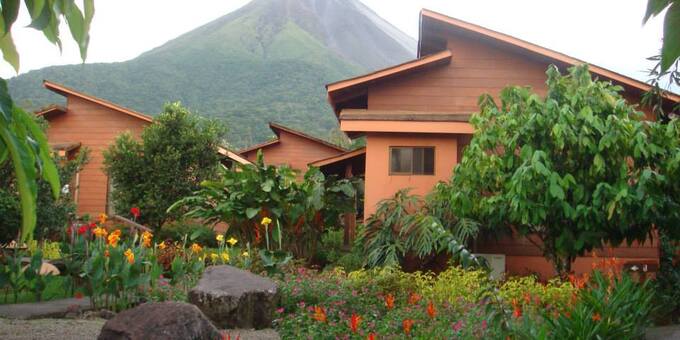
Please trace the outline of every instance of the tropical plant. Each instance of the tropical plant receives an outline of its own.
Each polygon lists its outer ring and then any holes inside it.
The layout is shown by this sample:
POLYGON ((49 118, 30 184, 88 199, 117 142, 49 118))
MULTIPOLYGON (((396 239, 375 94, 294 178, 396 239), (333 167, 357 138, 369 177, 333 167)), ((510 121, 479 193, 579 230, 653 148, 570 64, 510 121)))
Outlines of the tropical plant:
POLYGON ((405 257, 414 256, 421 259, 427 258, 432 259, 438 254, 444 252, 451 256, 453 260, 465 266, 484 265, 483 260, 470 253, 465 247, 466 242, 477 233, 478 228, 476 223, 466 219, 458 219, 450 214, 444 203, 440 202, 439 192, 444 189, 436 189, 426 202, 419 196, 410 194, 408 189, 403 189, 396 192, 393 197, 379 202, 375 213, 367 219, 360 232, 357 242, 362 243, 366 258, 366 263, 369 267, 382 266, 397 266, 404 265, 405 257))
MULTIPOLYGON (((37 178, 42 176, 49 184, 55 200, 59 197, 60 186, 57 170, 50 156, 46 137, 34 120, 33 115, 28 114, 14 103, 9 93, 6 81, 0 77, 0 166, 10 158, 16 176, 22 214, 21 241, 32 239, 36 221, 36 202, 38 191, 37 178)), ((30 1, 25 0, 25 5, 32 21, 29 26, 42 32, 49 41, 61 47, 59 28, 62 16, 67 22, 72 36, 79 47, 81 58, 85 61, 89 38, 89 27, 94 14, 94 0, 86 0, 82 3, 84 11, 80 10, 73 0, 30 1)), ((2 16, 0 47, 4 58, 18 73, 19 67, 19 56, 12 37, 11 29, 18 16, 22 1, 17 0, 3 1, 0 9, 2 16)))
POLYGON ((200 182, 214 177, 220 164, 219 159, 218 148, 225 132, 224 128, 216 121, 203 119, 177 103, 165 104, 162 113, 154 119, 153 123, 145 128, 141 135, 141 141, 137 141, 129 134, 120 135, 111 147, 104 152, 104 167, 113 184, 113 199, 116 212, 126 212, 129 207, 138 207, 142 214, 137 218, 137 222, 150 226, 158 231, 166 221, 177 219, 180 215, 168 213, 168 207, 173 203, 199 189, 200 182))
MULTIPOLYGON (((37 214, 36 227, 34 231, 34 236, 39 239, 48 238, 57 238, 66 225, 76 218, 76 206, 73 200, 72 191, 66 185, 63 189, 59 198, 55 199, 51 190, 49 182, 43 179, 38 179, 37 188, 37 214)), ((0 216, 4 216, 0 221, 0 242, 8 242, 16 237, 20 227, 21 212, 17 186, 17 178, 9 164, 0 165, 0 205, 0 216)), ((67 159, 55 153, 50 156, 56 166, 60 183, 71 183, 76 173, 81 170, 88 160, 89 152, 88 148, 84 148, 72 159, 67 159)))
POLYGON ((315 253, 325 229, 340 226, 340 214, 354 212, 354 199, 355 191, 351 180, 339 180, 333 177, 326 178, 318 168, 309 168, 302 181, 298 182, 295 171, 286 166, 278 167, 264 164, 261 153, 259 153, 255 165, 238 165, 236 170, 222 169, 219 180, 202 182, 202 189, 174 204, 169 210, 173 211, 178 210, 186 211, 186 217, 200 219, 210 223, 224 222, 229 225, 228 234, 234 235, 245 243, 260 246, 263 241, 281 238, 284 249, 293 252, 294 256, 310 259, 315 253), (265 217, 276 222, 276 227, 266 228, 261 222, 265 217), (277 238, 272 236, 278 232, 277 238))
POLYGON ((671 66, 680 56, 680 32, 677 30, 680 25, 680 1, 676 0, 648 0, 646 12, 643 21, 644 24, 651 18, 657 16, 666 9, 666 13, 664 18, 663 37, 663 42, 660 61, 661 72, 667 71, 671 66))
MULTIPOLYGON (((471 119, 476 131, 470 145, 466 149, 461 163, 455 168, 452 183, 455 190, 451 195, 454 211, 460 216, 473 218, 498 231, 514 230, 523 236, 537 235, 542 242, 536 244, 561 276, 568 273, 576 256, 609 243, 616 245, 624 241, 645 240, 655 219, 662 223, 659 209, 666 211, 673 205, 661 191, 655 189, 650 197, 650 182, 660 183, 651 158, 667 156, 655 141, 647 137, 655 132, 646 130, 655 124, 643 122, 641 113, 635 111, 618 92, 622 89, 605 82, 593 81, 586 65, 571 67, 568 75, 562 75, 554 65, 547 69, 547 95, 543 99, 526 87, 508 87, 501 91, 499 107, 489 95, 480 96, 481 112, 471 119)), ((675 219, 677 212, 669 215, 675 219)), ((663 226, 672 224, 658 223, 663 226)))

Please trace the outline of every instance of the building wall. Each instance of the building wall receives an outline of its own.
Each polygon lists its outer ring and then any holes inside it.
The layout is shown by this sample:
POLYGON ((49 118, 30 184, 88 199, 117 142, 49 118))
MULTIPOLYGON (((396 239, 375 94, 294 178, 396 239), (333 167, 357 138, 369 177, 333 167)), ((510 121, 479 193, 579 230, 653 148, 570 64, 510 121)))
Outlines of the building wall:
POLYGON ((49 127, 47 133, 49 142, 82 142, 81 148, 87 147, 90 151, 89 161, 79 175, 79 188, 77 204, 78 208, 78 214, 88 214, 95 216, 106 211, 108 187, 108 181, 103 169, 103 150, 107 149, 114 141, 117 136, 126 131, 130 131, 134 136, 139 137, 144 126, 149 123, 119 112, 76 97, 68 96, 67 101, 67 113, 53 116, 49 118, 49 127))
MULTIPOLYGON (((322 144, 318 142, 289 133, 285 131, 280 131, 279 142, 262 148, 263 158, 266 164, 271 165, 288 165, 294 169, 300 170, 303 175, 306 171, 309 163, 321 159, 330 157, 341 153, 341 151, 322 144)), ((257 150, 241 154, 250 161, 255 162, 257 158, 257 150)))
POLYGON ((377 203, 381 200, 390 197, 399 190, 403 188, 412 188, 411 193, 421 195, 428 194, 437 182, 449 180, 453 169, 457 162, 457 139, 455 135, 427 134, 371 133, 367 135, 366 152, 364 214, 365 218, 374 213, 377 203), (389 171, 389 150, 390 146, 435 146, 435 164, 434 175, 398 175, 390 176, 389 171))

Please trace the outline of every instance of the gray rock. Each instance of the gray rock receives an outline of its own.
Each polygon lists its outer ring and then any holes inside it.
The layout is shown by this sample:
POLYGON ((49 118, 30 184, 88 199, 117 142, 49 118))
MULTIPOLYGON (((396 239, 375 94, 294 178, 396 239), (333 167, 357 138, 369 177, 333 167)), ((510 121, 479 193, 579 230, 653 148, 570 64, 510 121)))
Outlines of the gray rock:
POLYGON ((179 302, 162 302, 158 303, 146 303, 118 314, 113 318, 105 323, 98 337, 99 340, 143 340, 205 339, 221 339, 221 334, 197 307, 190 304, 179 302))
POLYGON ((257 329, 270 328, 274 317, 274 313, 280 298, 276 283, 271 280, 231 266, 224 265, 207 267, 197 286, 189 292, 189 301, 194 304, 221 329, 242 328, 246 329, 251 328, 257 329))

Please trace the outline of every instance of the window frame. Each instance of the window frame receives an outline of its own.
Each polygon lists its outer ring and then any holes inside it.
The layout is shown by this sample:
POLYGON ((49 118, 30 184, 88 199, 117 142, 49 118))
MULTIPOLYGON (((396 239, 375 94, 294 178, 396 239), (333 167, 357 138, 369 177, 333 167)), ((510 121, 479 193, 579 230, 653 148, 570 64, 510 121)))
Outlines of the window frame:
MULTIPOLYGON (((388 176, 436 176, 436 146, 414 146, 396 145, 394 146, 389 146, 388 155, 388 176), (424 173, 420 174, 414 173, 414 149, 418 148, 425 149, 432 149, 432 174, 424 173), (393 171, 392 166, 392 153, 394 149, 403 149, 406 148, 411 148, 411 168, 410 172, 397 172, 393 171)), ((425 168, 425 164, 423 164, 423 168, 425 168)), ((424 162, 424 155, 423 160, 424 162)))

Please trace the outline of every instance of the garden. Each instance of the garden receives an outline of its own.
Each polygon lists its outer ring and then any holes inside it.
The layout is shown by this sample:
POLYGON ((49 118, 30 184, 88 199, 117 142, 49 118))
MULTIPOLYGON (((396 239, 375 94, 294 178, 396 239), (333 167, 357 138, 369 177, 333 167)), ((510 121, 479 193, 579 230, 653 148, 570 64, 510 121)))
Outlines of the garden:
MULTIPOLYGON (((292 168, 265 164, 260 154, 255 164, 225 169, 213 153, 194 150, 196 139, 209 147, 216 145, 223 129, 175 104, 168 104, 155 123, 144 131, 141 142, 122 135, 105 153, 105 168, 116 184, 113 200, 121 218, 78 216, 67 192, 54 201, 47 185, 37 193, 43 202, 34 235, 41 240, 4 247, 0 272, 0 304, 46 301, 71 297, 89 299, 90 308, 118 313, 150 301, 188 301, 188 293, 209 265, 230 265, 273 279, 279 286, 280 299, 272 325, 282 338, 377 339, 417 338, 506 339, 542 339, 643 338, 648 326, 678 321, 677 229, 666 227, 677 220, 677 188, 680 134, 678 119, 662 124, 634 119, 638 113, 618 100, 618 88, 592 81, 586 67, 576 67, 567 75, 548 69, 549 96, 543 102, 523 88, 507 88, 498 107, 489 97, 473 120, 478 130, 450 181, 440 183, 425 197, 415 196, 407 188, 380 202, 375 213, 360 226, 357 239, 345 243, 342 215, 354 213, 359 179, 340 179, 310 167, 301 180, 292 168), (514 227, 522 235, 538 235, 543 243, 541 249, 558 275, 544 282, 537 276, 491 278, 488 263, 471 252, 470 243, 487 230, 501 234, 514 227), (651 233, 658 233, 663 245, 661 267, 655 280, 646 280, 624 268, 622 261, 611 256, 593 259, 592 271, 577 275, 569 268, 574 259, 606 244, 645 239, 651 233), (172 176, 154 176, 155 170, 134 175, 129 169, 169 169, 172 163, 172 176), (573 147, 583 142, 582 129, 591 129, 588 146, 573 147), (488 152, 498 150, 499 140, 508 142, 500 148, 518 153, 488 152), (515 115, 503 114, 508 107, 515 107, 515 115), (53 264, 57 271, 48 271, 44 263, 53 264), (533 112, 542 112, 542 119, 536 119, 533 112), (525 130, 512 130, 512 126, 525 126, 525 130), (187 152, 167 152, 185 147, 187 152), (613 173, 604 167, 623 170, 613 173), (562 150, 571 150, 567 159, 562 150)), ((55 160, 63 183, 88 161, 85 156, 71 160, 55 160)), ((2 194, 4 216, 20 216, 16 198, 6 191, 2 194)), ((18 219, 2 221, 7 235, 20 235, 18 219)), ((8 176, 8 189, 16 183, 8 176)))

